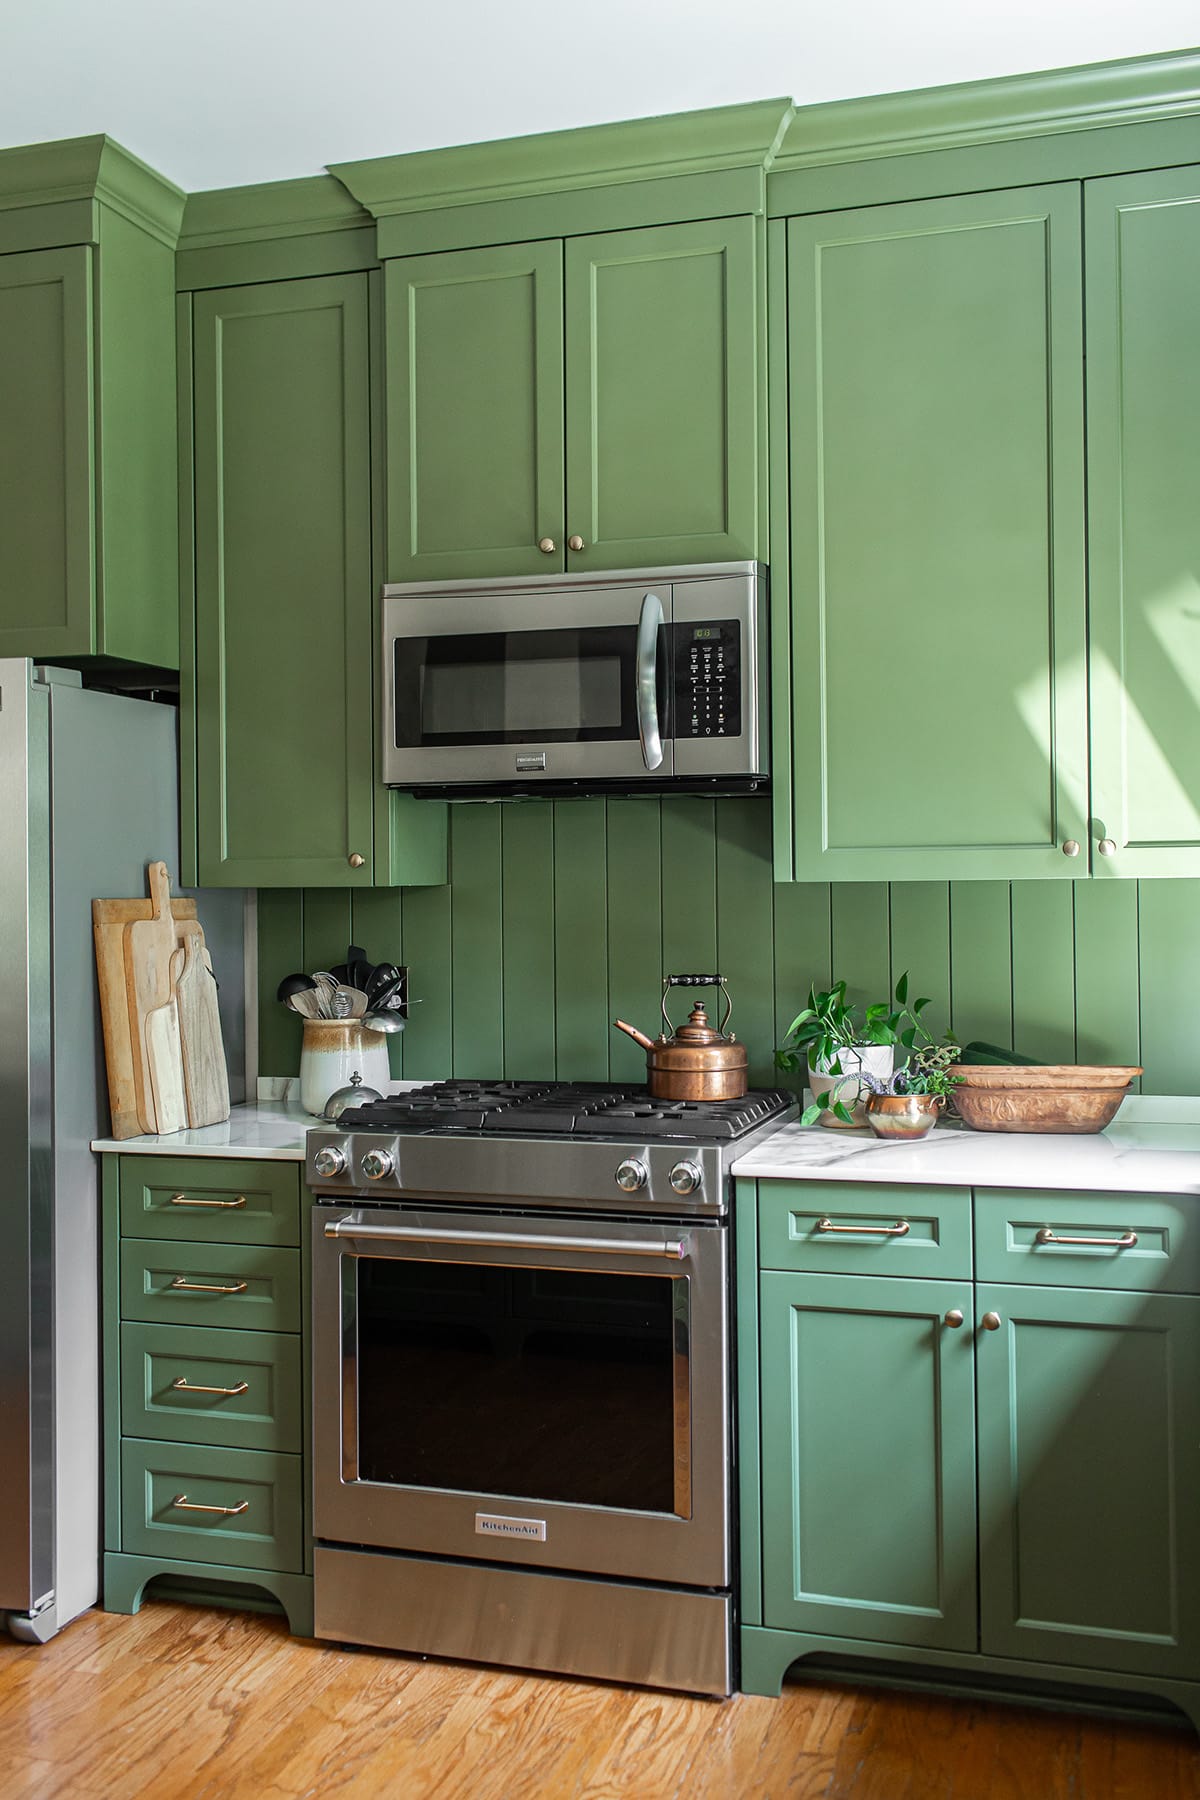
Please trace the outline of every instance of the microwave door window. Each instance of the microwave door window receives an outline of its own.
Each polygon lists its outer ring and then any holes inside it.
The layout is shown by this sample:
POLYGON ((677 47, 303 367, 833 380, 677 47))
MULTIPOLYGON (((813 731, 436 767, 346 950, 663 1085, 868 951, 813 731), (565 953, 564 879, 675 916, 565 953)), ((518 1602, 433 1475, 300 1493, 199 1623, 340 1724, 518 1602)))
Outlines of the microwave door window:
POLYGON ((638 735, 636 700, 636 628, 622 626, 396 639, 395 652, 396 742, 398 747, 637 742, 638 735))

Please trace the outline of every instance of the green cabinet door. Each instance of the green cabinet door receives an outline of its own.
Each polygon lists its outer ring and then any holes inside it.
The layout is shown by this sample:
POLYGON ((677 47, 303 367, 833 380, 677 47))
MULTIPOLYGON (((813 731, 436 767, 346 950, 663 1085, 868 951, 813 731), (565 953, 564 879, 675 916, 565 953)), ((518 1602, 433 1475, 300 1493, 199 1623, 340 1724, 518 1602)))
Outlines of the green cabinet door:
POLYGON ((1200 339, 1196 327, 1200 286, 1200 168, 1190 166, 1085 183, 1087 264, 1088 408, 1093 852, 1104 839, 1114 846, 1110 854, 1094 854, 1093 872, 1106 876, 1200 876, 1200 431, 1200 339))
POLYGON ((791 634, 791 718, 777 719, 776 754, 794 765, 794 878, 804 880, 1068 877, 1087 873, 1087 778, 1079 188, 1071 183, 791 219, 787 232, 787 371, 773 365, 774 402, 787 405, 790 476, 790 610, 778 608, 791 634))
POLYGON ((568 239, 565 245, 567 533, 584 541, 579 551, 568 550, 568 567, 601 569, 740 559, 756 554, 758 395, 755 222, 747 216, 568 239))
POLYGON ((976 1540, 971 1283, 774 1272, 761 1275, 761 1450, 763 1625, 864 1640, 962 1650, 976 1649, 976 1540))
POLYGON ((372 568, 367 276, 354 274, 206 292, 194 300, 194 377, 196 577, 196 749, 199 882, 215 886, 369 885, 372 879, 374 586, 372 568))
POLYGON ((979 1431, 981 1649, 986 1653, 1043 1662, 1194 1680, 1200 1677, 1200 1423, 1200 1298, 983 1284, 977 1288, 977 1318, 998 1317, 998 1328, 978 1330, 976 1349, 979 1431))
POLYGON ((394 581, 543 574, 563 568, 562 243, 552 240, 391 260, 385 270, 387 354, 387 574, 394 581))
POLYGON ((94 651, 92 249, 78 246, 0 256, 0 656, 88 655, 94 651))

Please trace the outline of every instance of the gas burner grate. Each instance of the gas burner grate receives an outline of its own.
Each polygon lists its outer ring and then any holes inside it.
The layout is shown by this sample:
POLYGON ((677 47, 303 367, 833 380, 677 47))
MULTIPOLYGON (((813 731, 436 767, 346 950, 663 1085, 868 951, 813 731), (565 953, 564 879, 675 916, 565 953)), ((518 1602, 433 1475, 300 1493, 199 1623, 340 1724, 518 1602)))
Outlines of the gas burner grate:
POLYGON ((345 1111, 338 1122, 345 1129, 433 1133, 488 1132, 585 1138, 606 1137, 718 1142, 739 1138, 790 1106, 793 1096, 783 1091, 753 1090, 736 1100, 705 1102, 653 1100, 645 1088, 586 1083, 489 1082, 456 1077, 345 1111))

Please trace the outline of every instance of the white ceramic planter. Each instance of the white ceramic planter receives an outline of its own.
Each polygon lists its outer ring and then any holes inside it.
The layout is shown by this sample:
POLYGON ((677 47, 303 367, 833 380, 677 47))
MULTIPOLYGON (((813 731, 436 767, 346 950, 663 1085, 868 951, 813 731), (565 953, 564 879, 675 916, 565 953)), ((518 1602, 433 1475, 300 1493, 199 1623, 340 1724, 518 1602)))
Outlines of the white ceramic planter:
MULTIPOLYGON (((840 1064, 842 1074, 836 1075, 816 1069, 809 1063, 808 1083, 815 1099, 823 1092, 836 1088, 834 1099, 839 1100, 850 1110, 853 1126, 864 1127, 868 1124, 864 1103, 865 1095, 859 1075, 862 1070, 881 1080, 889 1079, 893 1071, 895 1054, 893 1046, 864 1045, 853 1049, 843 1049, 836 1059, 840 1064)), ((834 1127, 845 1127, 845 1122, 834 1114, 831 1101, 829 1108, 820 1114, 820 1123, 834 1127)))
POLYGON ((357 1020, 306 1020, 304 1024, 300 1066, 300 1103, 306 1112, 319 1116, 332 1093, 350 1084, 353 1073, 360 1074, 363 1085, 385 1094, 390 1080, 390 1067, 385 1034, 364 1026, 357 1020))

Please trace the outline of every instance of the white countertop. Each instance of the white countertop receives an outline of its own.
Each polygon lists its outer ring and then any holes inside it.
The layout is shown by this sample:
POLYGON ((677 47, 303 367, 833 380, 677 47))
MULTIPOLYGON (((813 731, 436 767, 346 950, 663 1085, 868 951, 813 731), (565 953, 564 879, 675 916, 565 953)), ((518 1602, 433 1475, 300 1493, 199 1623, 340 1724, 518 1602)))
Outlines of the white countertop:
POLYGON ((860 1130, 789 1124, 732 1165, 734 1176, 774 1179, 1136 1192, 1200 1193, 1200 1119, 1167 1121, 1160 1113, 1171 1110, 1126 1102, 1114 1123, 1101 1133, 1081 1135, 981 1132, 941 1121, 926 1138, 914 1143, 887 1142, 860 1130))
POLYGON ((103 1138, 92 1141, 93 1151, 168 1156, 203 1156, 304 1161, 305 1133, 320 1122, 308 1113, 290 1109, 281 1100, 233 1106, 229 1118, 222 1123, 163 1135, 145 1135, 122 1140, 103 1138))

